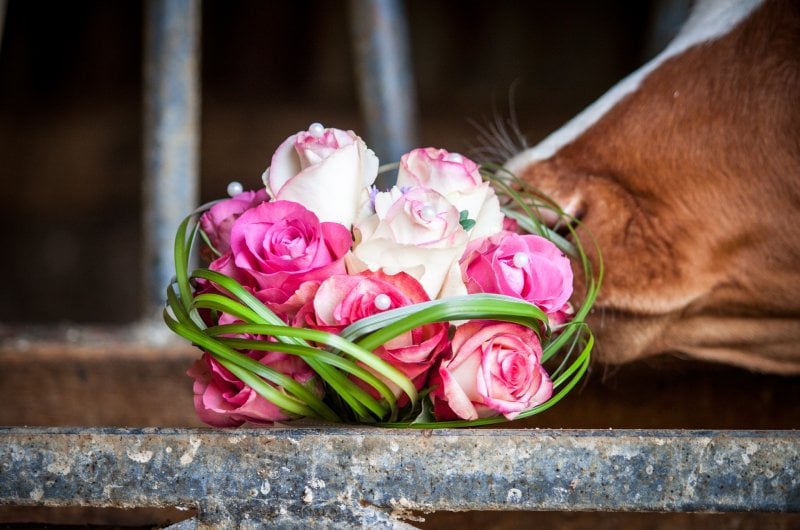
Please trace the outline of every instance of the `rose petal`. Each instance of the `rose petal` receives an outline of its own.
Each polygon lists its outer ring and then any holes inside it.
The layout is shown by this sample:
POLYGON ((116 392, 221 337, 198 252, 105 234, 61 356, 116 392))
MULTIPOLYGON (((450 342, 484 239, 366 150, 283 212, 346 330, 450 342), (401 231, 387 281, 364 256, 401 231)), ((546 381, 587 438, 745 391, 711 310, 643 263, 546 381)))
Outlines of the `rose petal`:
POLYGON ((440 369, 439 373, 442 381, 444 396, 450 409, 459 417, 466 420, 473 420, 478 419, 478 413, 469 397, 467 393, 460 385, 456 378, 446 370, 440 369))
POLYGON ((297 157, 294 149, 295 141, 298 135, 296 134, 289 137, 283 142, 279 146, 273 155, 269 170, 267 191, 274 200, 280 191, 289 180, 301 170, 300 161, 297 157))
POLYGON ((270 195, 277 200, 288 200, 302 204, 316 213, 320 220, 340 223, 349 228, 363 215, 364 205, 369 202, 368 190, 377 176, 378 164, 377 157, 355 133, 327 128, 321 137, 316 137, 307 132, 297 133, 283 142, 273 156, 267 179, 270 195))

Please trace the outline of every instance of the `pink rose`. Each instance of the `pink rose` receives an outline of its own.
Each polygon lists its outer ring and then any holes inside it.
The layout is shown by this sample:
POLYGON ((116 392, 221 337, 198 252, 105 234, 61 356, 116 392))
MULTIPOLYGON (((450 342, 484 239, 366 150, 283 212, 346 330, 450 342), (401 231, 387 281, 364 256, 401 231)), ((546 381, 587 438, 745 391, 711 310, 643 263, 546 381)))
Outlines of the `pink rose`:
MULTIPOLYGON (((232 252, 230 251, 217 258, 208 265, 209 270, 221 273, 236 280, 252 292, 258 289, 258 285, 250 274, 236 266, 232 252)), ((197 283, 202 286, 209 284, 208 288, 203 289, 198 292, 220 292, 211 283, 201 279, 197 283)))
MULTIPOLYGON (((195 379, 194 386, 194 405, 199 418, 204 422, 214 427, 236 427, 245 422, 257 424, 268 424, 293 418, 290 414, 271 403, 245 384, 226 369, 208 353, 204 353, 202 357, 193 364, 187 374, 195 379)), ((318 396, 322 396, 323 388, 315 373, 298 357, 276 352, 254 352, 251 356, 259 362, 293 378, 310 389, 318 396)))
POLYGON ((571 304, 568 301, 562 308, 554 312, 548 313, 548 318, 550 326, 555 327, 561 326, 569 322, 573 319, 575 312, 571 304))
POLYGON ((466 293, 458 265, 458 260, 466 248, 468 236, 460 224, 459 212, 444 196, 430 189, 419 187, 404 189, 394 187, 389 192, 377 193, 375 197, 375 214, 357 224, 355 230, 357 243, 348 259, 348 271, 353 273, 368 269, 373 271, 382 270, 388 274, 405 272, 418 280, 432 300, 447 295, 466 293))
MULTIPOLYGON (((337 333, 349 325, 363 318, 389 310, 430 300, 422 287, 413 277, 406 274, 388 275, 381 272, 366 271, 354 276, 343 275, 332 277, 322 282, 313 301, 313 315, 299 313, 297 325, 308 325, 337 333)), ((419 390, 424 386, 429 370, 447 344, 447 326, 442 323, 430 323, 414 329, 395 338, 375 350, 375 354, 405 374, 419 390)), ((385 380, 396 394, 400 396, 401 390, 385 380)), ((377 393, 368 388, 377 398, 377 393)))
POLYGON ((517 324, 486 321, 471 321, 457 328, 452 341, 452 356, 444 360, 430 382, 430 386, 435 388, 431 394, 436 418, 440 420, 461 419, 471 420, 503 414, 507 419, 512 419, 520 413, 546 401, 552 394, 552 382, 540 362, 542 351, 538 337, 531 329, 517 324))
POLYGON ((521 231, 518 222, 514 219, 510 217, 504 217, 503 222, 503 226, 502 230, 507 232, 511 232, 520 233, 521 231))
POLYGON ((352 243, 350 231, 341 224, 329 222, 320 222, 315 214, 299 204, 288 201, 276 201, 261 204, 245 212, 235 221, 231 231, 231 252, 235 269, 234 276, 243 274, 249 276, 255 284, 255 290, 268 290, 282 292, 283 296, 269 295, 270 302, 284 303, 303 282, 323 279, 335 274, 343 274, 345 270, 343 260, 352 243))
POLYGON ((199 222, 201 228, 213 246, 222 255, 230 249, 230 234, 233 223, 243 212, 252 207, 268 200, 265 190, 261 189, 256 191, 247 191, 240 193, 232 198, 218 202, 202 215, 199 222))
POLYGON ((461 262, 462 273, 469 293, 496 293, 520 298, 535 305, 547 313, 552 313, 564 309, 572 293, 573 277, 570 261, 553 243, 542 237, 534 235, 521 235, 510 232, 503 233, 470 243, 461 262))
POLYGON ((308 308, 311 304, 321 283, 319 280, 315 280, 302 283, 288 299, 283 302, 277 303, 273 302, 271 298, 262 291, 255 294, 262 302, 266 303, 271 310, 288 324, 298 327, 314 327, 303 322, 303 316, 300 312, 308 312, 308 308))
POLYGON ((354 132, 330 128, 326 129, 315 123, 310 129, 291 136, 281 144, 273 155, 271 165, 265 173, 263 179, 269 193, 275 200, 289 200, 300 203, 316 213, 321 221, 337 222, 351 228, 369 201, 369 188, 376 178, 378 169, 378 158, 354 132))
POLYGON ((483 180, 479 171, 479 166, 471 160, 457 153, 451 153, 443 149, 429 148, 419 148, 402 156, 398 173, 397 187, 419 186, 431 189, 445 196, 459 211, 467 211, 468 218, 476 222, 468 231, 471 240, 492 235, 501 231, 503 226, 503 216, 500 209, 499 201, 493 188, 489 182, 483 180))

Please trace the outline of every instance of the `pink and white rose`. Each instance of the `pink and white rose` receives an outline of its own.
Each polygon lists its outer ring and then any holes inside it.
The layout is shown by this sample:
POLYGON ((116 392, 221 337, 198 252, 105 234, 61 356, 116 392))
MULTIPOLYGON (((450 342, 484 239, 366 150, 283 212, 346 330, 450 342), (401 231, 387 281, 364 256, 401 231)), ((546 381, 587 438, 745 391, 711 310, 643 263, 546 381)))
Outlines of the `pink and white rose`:
POLYGON ((504 232, 487 238, 471 242, 461 262, 463 275, 469 293, 496 293, 520 298, 533 304, 549 314, 565 310, 573 288, 573 274, 570 261, 551 241, 536 235, 521 235, 510 232, 504 232))
MULTIPOLYGON (((231 373, 209 354, 205 353, 190 368, 186 374, 194 378, 194 403, 196 412, 202 421, 214 427, 237 427, 246 422, 257 424, 268 425, 274 422, 292 419, 294 416, 264 398, 231 373)), ((308 388, 317 396, 322 397, 324 391, 321 382, 314 372, 299 357, 277 352, 252 352, 251 356, 260 363, 291 377, 308 388)))
POLYGON ((224 256, 217 261, 227 267, 229 274, 235 277, 244 275, 250 278, 255 291, 267 290, 284 294, 267 297, 271 302, 284 303, 303 282, 325 279, 333 274, 345 274, 344 258, 352 244, 352 238, 349 230, 341 224, 332 222, 320 222, 316 215, 298 203, 287 201, 274 201, 261 204, 244 212, 234 223, 231 232, 231 260, 224 256))
POLYGON ((458 153, 451 153, 445 150, 430 147, 416 149, 402 156, 398 173, 397 185, 401 187, 418 186, 430 188, 446 197, 459 211, 468 211, 468 218, 475 221, 475 225, 468 230, 471 240, 492 235, 502 230, 504 217, 501 212, 498 198, 493 187, 481 177, 478 164, 458 153))
POLYGON ((271 165, 262 177, 272 199, 298 202, 314 212, 322 221, 337 222, 350 228, 361 215, 364 207, 369 202, 369 188, 377 178, 378 158, 355 133, 313 124, 308 131, 303 131, 291 136, 280 145, 272 157, 271 165))
POLYGON ((452 355, 443 360, 438 370, 432 377, 430 385, 434 389, 431 393, 435 417, 439 420, 463 419, 468 420, 503 415, 508 419, 513 419, 520 413, 546 401, 552 394, 552 383, 541 363, 542 350, 538 337, 531 329, 517 324, 487 321, 471 321, 457 328, 452 341, 452 355))
POLYGON ((467 245, 468 235, 460 224, 459 212, 444 196, 430 189, 419 187, 404 189, 394 187, 388 192, 377 193, 375 197, 375 213, 355 226, 356 244, 348 261, 348 272, 355 273, 368 269, 372 271, 382 270, 388 274, 408 273, 419 281, 431 299, 467 293, 457 264, 467 245))

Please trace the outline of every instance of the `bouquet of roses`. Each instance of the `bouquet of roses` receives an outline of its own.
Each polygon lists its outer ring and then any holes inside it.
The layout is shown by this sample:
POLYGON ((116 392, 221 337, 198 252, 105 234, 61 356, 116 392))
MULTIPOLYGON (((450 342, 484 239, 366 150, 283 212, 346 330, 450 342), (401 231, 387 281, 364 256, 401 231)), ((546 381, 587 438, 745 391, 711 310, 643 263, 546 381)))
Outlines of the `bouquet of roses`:
MULTIPOLYGON (((194 404, 200 419, 213 426, 234 427, 243 423, 268 424, 306 417, 324 421, 424 427, 478 425, 529 416, 552 406, 574 386, 587 369, 594 339, 583 322, 600 286, 576 236, 573 244, 538 221, 537 212, 551 205, 501 170, 487 173, 466 157, 437 148, 416 149, 382 169, 375 155, 355 133, 315 125, 280 144, 263 176, 264 188, 245 192, 237 182, 228 186, 230 198, 205 205, 186 218, 178 230, 175 245, 176 278, 167 290, 166 322, 173 331, 191 341, 204 352, 187 373, 194 378, 194 404), (573 289, 572 258, 582 267, 588 289, 578 309, 569 304, 573 289), (372 186, 380 171, 397 169, 397 184, 384 192, 372 186), (208 266, 189 271, 190 256, 196 245, 208 266)), ((574 219, 564 225, 573 231, 574 219)))

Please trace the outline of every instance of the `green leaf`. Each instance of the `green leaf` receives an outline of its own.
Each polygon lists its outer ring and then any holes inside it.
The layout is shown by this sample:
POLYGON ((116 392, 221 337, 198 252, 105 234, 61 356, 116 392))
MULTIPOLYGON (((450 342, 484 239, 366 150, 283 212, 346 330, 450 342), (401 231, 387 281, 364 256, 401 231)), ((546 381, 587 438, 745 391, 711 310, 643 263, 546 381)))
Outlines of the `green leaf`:
POLYGON ((203 241, 213 254, 217 257, 221 257, 222 253, 212 244, 207 234, 201 229, 199 229, 198 232, 200 236, 203 241))
POLYGON ((461 210, 460 213, 459 223, 465 231, 468 231, 474 227, 476 223, 476 221, 468 218, 469 213, 468 210, 461 210))
POLYGON ((426 396, 425 398, 421 400, 421 410, 419 414, 411 423, 412 425, 417 424, 425 424, 430 423, 435 421, 433 410, 433 404, 430 398, 426 396))

